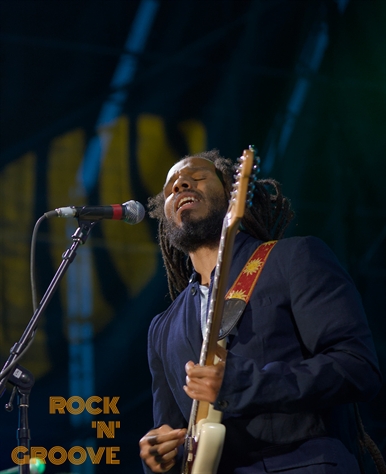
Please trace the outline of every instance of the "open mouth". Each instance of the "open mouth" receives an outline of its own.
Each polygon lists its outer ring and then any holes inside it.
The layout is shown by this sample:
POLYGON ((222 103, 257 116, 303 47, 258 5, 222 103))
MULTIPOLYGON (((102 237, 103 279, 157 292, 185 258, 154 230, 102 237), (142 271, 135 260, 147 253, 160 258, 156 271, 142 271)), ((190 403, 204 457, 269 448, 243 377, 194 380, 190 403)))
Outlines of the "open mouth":
POLYGON ((195 203, 200 201, 198 199, 192 196, 188 196, 181 198, 178 202, 177 207, 177 211, 181 209, 181 208, 195 203))

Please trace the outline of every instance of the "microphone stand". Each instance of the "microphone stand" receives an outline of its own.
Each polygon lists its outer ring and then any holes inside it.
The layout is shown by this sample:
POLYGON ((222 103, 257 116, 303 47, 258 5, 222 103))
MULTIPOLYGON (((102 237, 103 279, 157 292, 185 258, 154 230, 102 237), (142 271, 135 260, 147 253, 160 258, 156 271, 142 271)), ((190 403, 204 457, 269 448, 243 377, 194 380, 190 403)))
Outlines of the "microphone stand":
MULTIPOLYGON (((84 221, 78 220, 79 226, 72 236, 73 243, 70 248, 65 251, 62 256, 62 261, 49 286, 20 339, 10 350, 10 354, 0 374, 0 399, 4 392, 8 381, 14 385, 10 400, 6 407, 8 411, 12 411, 12 401, 17 390, 19 394, 18 396, 19 418, 19 428, 17 432, 18 446, 26 447, 29 451, 30 433, 28 419, 29 396, 34 382, 33 374, 15 363, 28 348, 29 343, 31 343, 38 324, 39 318, 47 306, 68 268, 76 256, 76 251, 79 246, 85 243, 93 227, 98 221, 84 221)), ((30 468, 29 463, 19 465, 19 474, 30 474, 30 468)))
MULTIPOLYGON (((26 448, 28 453, 30 446, 30 434, 28 418, 29 398, 30 393, 35 380, 31 372, 18 364, 17 363, 15 369, 9 377, 8 382, 14 385, 9 402, 5 406, 6 410, 10 412, 13 410, 13 399, 17 390, 18 394, 19 420, 19 426, 17 433, 18 446, 26 448)), ((30 470, 30 462, 19 465, 19 473, 24 474, 29 474, 30 470)))

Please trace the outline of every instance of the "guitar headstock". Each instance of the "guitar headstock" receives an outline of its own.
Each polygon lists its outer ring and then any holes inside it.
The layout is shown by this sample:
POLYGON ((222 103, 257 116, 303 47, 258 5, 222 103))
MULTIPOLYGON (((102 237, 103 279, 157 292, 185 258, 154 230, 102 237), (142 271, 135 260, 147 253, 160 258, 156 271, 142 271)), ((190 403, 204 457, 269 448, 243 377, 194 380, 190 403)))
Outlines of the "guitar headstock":
POLYGON ((257 174, 259 171, 260 158, 256 156, 255 148, 251 145, 249 148, 244 150, 242 155, 238 160, 236 167, 236 173, 234 179, 233 189, 231 195, 228 212, 228 226, 237 225, 244 215, 245 210, 245 206, 251 206, 253 195, 257 178, 257 174))

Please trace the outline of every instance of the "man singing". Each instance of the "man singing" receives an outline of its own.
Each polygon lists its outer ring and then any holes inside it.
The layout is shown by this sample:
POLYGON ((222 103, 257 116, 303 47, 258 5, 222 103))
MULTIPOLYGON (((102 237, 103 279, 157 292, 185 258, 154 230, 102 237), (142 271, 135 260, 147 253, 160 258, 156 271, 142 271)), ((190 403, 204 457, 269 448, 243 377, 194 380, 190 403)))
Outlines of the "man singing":
POLYGON ((373 342, 359 295, 351 279, 328 247, 319 239, 312 237, 283 238, 284 232, 294 215, 276 180, 257 180, 252 207, 247 209, 235 239, 228 288, 232 285, 256 249, 265 242, 276 240, 246 307, 232 330, 227 336, 225 349, 218 348, 219 363, 207 366, 198 365, 216 264, 223 220, 228 208, 234 171, 233 163, 214 150, 183 158, 170 169, 162 193, 149 200, 150 215, 159 220, 159 239, 167 275, 172 303, 168 309, 153 319, 149 330, 148 355, 153 384, 154 427, 140 441, 140 454, 146 472, 180 473, 185 435, 193 400, 210 402, 221 414, 226 433, 218 474, 260 474, 264 473, 313 474, 360 474, 360 469, 355 455, 356 443, 355 421, 352 415, 352 403, 370 400, 382 384, 373 342))

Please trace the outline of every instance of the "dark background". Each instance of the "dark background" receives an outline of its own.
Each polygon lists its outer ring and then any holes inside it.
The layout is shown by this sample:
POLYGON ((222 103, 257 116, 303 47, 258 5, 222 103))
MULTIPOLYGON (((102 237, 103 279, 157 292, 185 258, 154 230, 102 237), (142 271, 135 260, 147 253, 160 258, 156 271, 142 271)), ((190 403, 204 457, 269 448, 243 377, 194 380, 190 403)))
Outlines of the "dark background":
MULTIPOLYGON (((180 155, 217 147, 223 155, 235 159, 252 142, 260 151, 263 175, 280 180, 298 215, 287 235, 316 235, 328 243, 351 274, 363 298, 382 369, 385 374, 386 255, 385 164, 386 87, 385 0, 218 0, 142 1, 0 0, 0 140, 1 225, 0 250, 0 336, 2 364, 31 317, 29 277, 29 247, 34 223, 47 209, 73 204, 71 196, 83 203, 107 204, 111 195, 122 201, 135 198, 145 204, 148 197, 161 189, 166 171, 180 155), (66 193, 83 162, 82 195, 66 193), (112 122, 114 134, 103 143, 112 122)), ((80 301, 86 301, 91 287, 94 310, 72 308, 71 292, 58 291, 50 303, 33 347, 21 362, 37 376, 31 396, 30 419, 32 446, 88 446, 97 439, 89 417, 75 422, 75 415, 49 415, 48 398, 52 396, 120 396, 118 416, 99 416, 99 421, 121 421, 114 439, 98 439, 99 446, 120 446, 120 465, 92 464, 47 466, 46 473, 139 473, 138 441, 151 425, 151 393, 146 357, 146 334, 151 318, 168 305, 166 282, 155 236, 155 224, 146 217, 142 227, 127 227, 123 224, 104 222, 94 228, 89 243, 79 251, 79 257, 90 249, 89 278, 81 279, 80 301), (93 326, 92 336, 74 342, 69 335, 68 318, 78 311, 93 326), (131 248, 129 257, 117 247, 117 240, 131 248), (79 368, 78 385, 70 381, 79 368), (93 358, 79 363, 79 354, 93 358)), ((56 223, 42 223, 36 246, 36 268, 40 297, 45 291, 60 261, 59 256, 71 243, 71 231, 56 223)), ((385 387, 372 402, 360 406, 365 427, 385 455, 385 387)), ((17 408, 11 413, 0 410, 0 470, 13 466, 9 452, 16 446, 17 408)), ((2 405, 10 398, 7 390, 2 405)))

